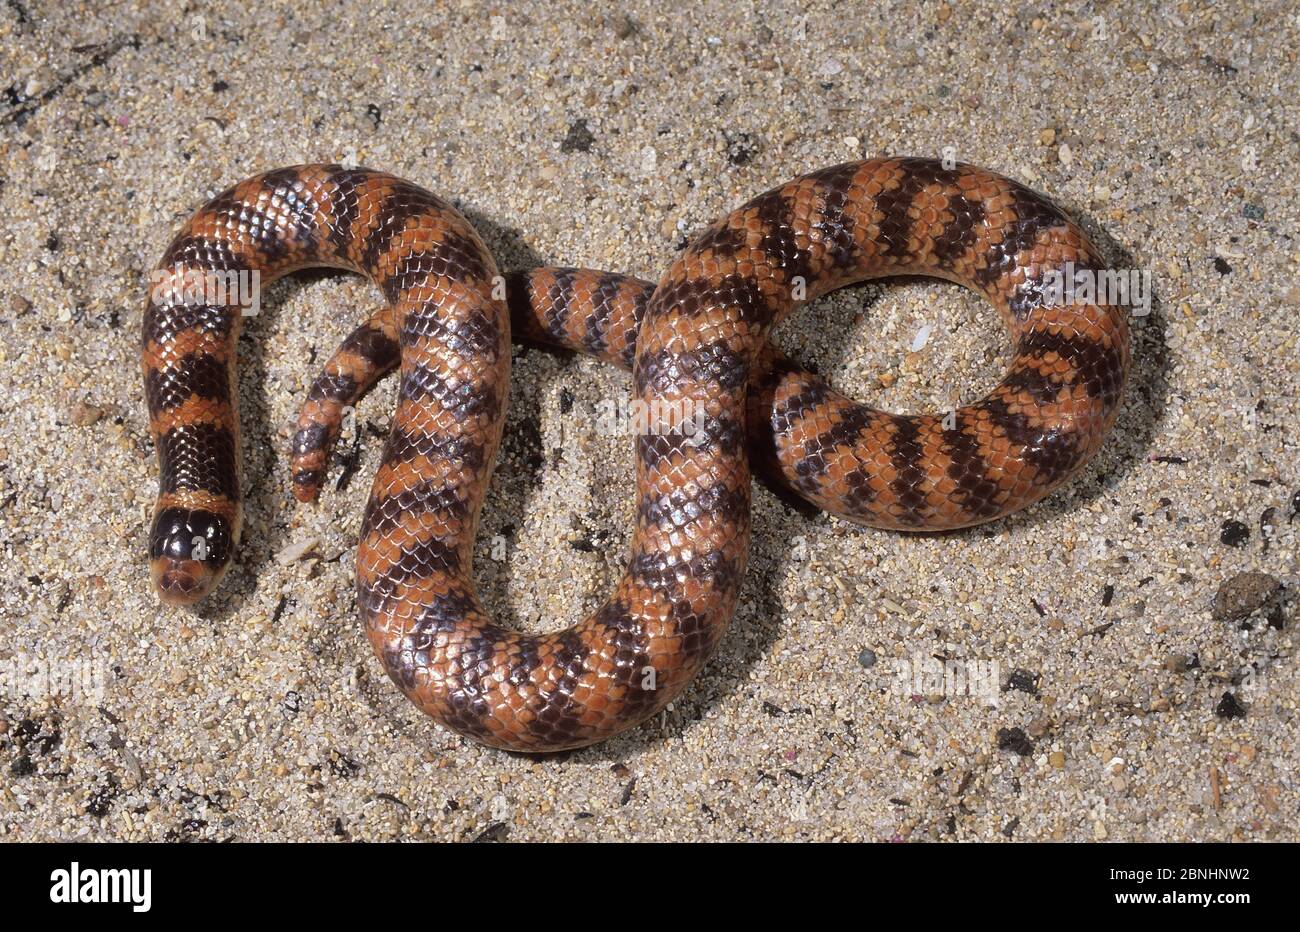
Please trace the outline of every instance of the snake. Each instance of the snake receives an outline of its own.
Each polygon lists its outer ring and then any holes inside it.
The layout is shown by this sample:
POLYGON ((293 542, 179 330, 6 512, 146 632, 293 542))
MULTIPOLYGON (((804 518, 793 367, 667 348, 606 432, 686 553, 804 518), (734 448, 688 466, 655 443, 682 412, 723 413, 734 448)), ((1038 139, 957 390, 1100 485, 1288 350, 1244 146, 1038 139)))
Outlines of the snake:
POLYGON ((1107 266, 1080 226, 1047 197, 1001 174, 965 164, 913 157, 885 157, 830 166, 776 186, 702 229, 656 283, 587 268, 538 268, 503 276, 475 228, 451 203, 395 175, 353 166, 310 164, 272 170, 239 182, 194 212, 162 255, 143 315, 141 368, 161 479, 147 546, 152 583, 164 603, 190 606, 215 589, 230 564, 241 533, 241 464, 235 353, 247 297, 213 286, 255 272, 260 285, 308 266, 351 270, 376 283, 386 301, 343 340, 306 392, 293 441, 292 484, 298 500, 316 498, 344 412, 388 372, 397 372, 396 406, 361 523, 355 566, 358 610, 372 649, 387 675, 414 704, 446 728, 490 747, 537 754, 598 743, 649 719, 683 692, 721 641, 737 605, 751 538, 751 468, 822 509, 863 525, 913 532, 955 529, 997 519, 1038 501, 1076 474, 1101 446, 1118 413, 1130 365, 1129 317, 1121 303, 1062 301, 1052 285, 1066 275, 1105 274, 1107 266), (494 623, 475 592, 472 563, 475 535, 506 417, 512 335, 598 357, 631 372, 631 401, 650 414, 635 430, 635 521, 625 570, 601 607, 566 629, 531 635, 494 623), (768 332, 792 311, 841 286, 902 274, 950 279, 982 296, 999 312, 1014 348, 1005 376, 984 398, 947 412, 899 415, 856 403, 773 347, 768 332))

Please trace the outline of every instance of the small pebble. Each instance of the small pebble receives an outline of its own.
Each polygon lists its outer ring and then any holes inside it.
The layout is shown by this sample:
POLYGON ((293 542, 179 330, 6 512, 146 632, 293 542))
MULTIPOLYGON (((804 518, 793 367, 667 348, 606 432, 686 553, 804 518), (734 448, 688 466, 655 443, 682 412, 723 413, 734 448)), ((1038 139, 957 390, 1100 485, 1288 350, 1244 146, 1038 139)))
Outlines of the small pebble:
POLYGON ((1045 716, 1041 716, 1031 721, 1027 728, 1027 732, 1031 738, 1037 739, 1041 738, 1051 730, 1051 720, 1045 716))
POLYGON ((1246 711, 1231 692, 1224 692, 1220 700, 1215 709, 1215 714, 1219 717, 1227 719, 1240 718, 1246 716, 1246 711))
POLYGON ((638 28, 634 20, 629 16, 624 13, 618 13, 611 18, 611 26, 617 38, 621 40, 626 40, 635 34, 638 28))
POLYGON ((1217 621, 1232 622, 1244 622, 1253 614, 1264 609, 1276 610, 1283 590, 1281 582, 1272 575, 1255 570, 1237 574, 1224 582, 1216 593, 1213 603, 1213 616, 1217 621))
POLYGON ((1016 727, 998 729, 997 735, 998 749, 1003 750, 1009 750, 1021 756, 1026 756, 1032 753, 1034 747, 1033 743, 1023 729, 1016 727))
POLYGON ((596 136, 589 130, 587 119, 579 119, 571 124, 564 139, 561 143, 560 150, 563 153, 580 152, 585 153, 590 151, 596 136))
POLYGON ((290 544, 281 550, 276 556, 276 561, 284 566, 301 560, 314 551, 319 544, 319 539, 315 537, 308 537, 290 544))
POLYGON ((105 412, 101 407, 83 402, 78 402, 71 408, 70 417, 73 423, 79 427, 85 427, 93 425, 103 418, 105 412))
POLYGON ((1030 671, 1018 667, 1009 676, 1004 686, 1004 691, 1010 691, 1014 690, 1036 695, 1038 691, 1038 677, 1030 671))
POLYGON ((1240 546, 1250 539, 1251 533, 1250 528, 1243 522, 1236 520, 1223 521, 1221 526, 1220 541, 1229 546, 1240 546))

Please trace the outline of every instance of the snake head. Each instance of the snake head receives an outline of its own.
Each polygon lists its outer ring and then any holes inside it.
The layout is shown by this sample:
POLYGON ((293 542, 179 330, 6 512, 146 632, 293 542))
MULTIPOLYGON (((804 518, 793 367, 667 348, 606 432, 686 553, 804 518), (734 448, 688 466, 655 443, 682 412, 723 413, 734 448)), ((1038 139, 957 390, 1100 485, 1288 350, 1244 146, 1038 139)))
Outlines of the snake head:
POLYGON ((205 510, 185 508, 165 508, 156 515, 151 530, 149 551, 151 574, 155 589, 162 600, 170 605, 189 605, 203 598, 217 585, 228 567, 233 547, 234 533, 229 518, 205 510))

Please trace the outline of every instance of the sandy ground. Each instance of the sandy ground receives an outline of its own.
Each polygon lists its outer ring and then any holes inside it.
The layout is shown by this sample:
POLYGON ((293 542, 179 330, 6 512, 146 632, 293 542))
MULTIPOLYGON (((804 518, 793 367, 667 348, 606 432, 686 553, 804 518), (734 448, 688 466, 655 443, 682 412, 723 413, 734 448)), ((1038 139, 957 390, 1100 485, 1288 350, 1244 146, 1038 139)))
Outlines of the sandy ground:
MULTIPOLYGON (((397 13, 338 3, 97 5, 11 0, 0 6, 1 105, 0 456, 0 836, 6 839, 610 839, 1129 840, 1297 838, 1300 670, 1295 655, 1297 415, 1299 20, 1288 2, 1040 4, 625 3, 606 15, 597 5, 415 4, 397 13), (351 571, 363 503, 393 398, 389 383, 361 406, 358 472, 314 507, 293 503, 286 470, 289 426, 316 365, 379 295, 368 283, 332 273, 273 285, 241 344, 247 500, 245 543, 224 588, 197 613, 161 608, 149 590, 143 554, 157 478, 136 358, 146 277, 182 219, 220 188, 257 171, 303 161, 353 159, 406 176, 451 198, 480 227, 505 269, 556 262, 658 276, 690 233, 750 196, 809 169, 860 156, 946 153, 1024 179, 1066 205, 1118 266, 1151 272, 1154 302, 1134 326, 1135 369, 1125 408, 1105 452, 1064 490, 1025 513, 967 533, 914 537, 859 529, 756 492, 754 553, 734 623, 706 670, 665 716, 602 746, 548 760, 487 751, 425 720, 383 676, 356 622, 351 571), (277 553, 316 541, 305 560, 279 562, 277 553)), ((620 572, 630 525, 631 444, 595 430, 595 403, 627 390, 626 377, 593 361, 518 350, 506 442, 479 545, 479 580, 489 607, 525 630, 557 630, 597 603, 620 572)), ((897 410, 929 410, 976 397, 996 381, 1007 349, 993 313, 950 284, 909 282, 846 290, 780 327, 778 342, 860 398, 897 410)))

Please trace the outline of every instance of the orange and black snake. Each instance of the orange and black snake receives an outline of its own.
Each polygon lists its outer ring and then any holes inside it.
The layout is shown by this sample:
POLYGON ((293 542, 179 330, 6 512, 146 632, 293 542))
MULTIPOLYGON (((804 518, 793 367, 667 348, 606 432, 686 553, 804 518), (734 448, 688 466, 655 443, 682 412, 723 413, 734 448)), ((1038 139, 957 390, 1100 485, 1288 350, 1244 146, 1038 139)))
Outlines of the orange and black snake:
POLYGON ((185 285, 256 270, 264 283, 297 269, 323 265, 363 273, 379 286, 387 302, 347 338, 310 389, 294 443, 294 489, 302 501, 315 497, 344 409, 393 367, 401 373, 396 412, 364 515, 356 564, 358 602, 369 639, 386 672, 416 705, 444 725, 493 747, 549 752, 598 742, 651 716, 683 690, 716 647, 733 613, 748 554, 752 462, 815 505, 862 524, 911 531, 956 528, 997 518, 1041 499, 1079 469, 1098 448, 1116 415, 1129 367, 1129 325, 1123 307, 1052 300, 1048 274, 1102 273, 1104 264, 1079 227, 1045 197, 988 170, 918 158, 884 158, 838 165, 800 177, 752 200, 697 235, 657 285, 613 274, 566 268, 540 269, 503 278, 473 227, 450 205, 414 184, 377 171, 309 164, 257 175, 220 194, 192 216, 162 257, 144 317, 142 358, 147 402, 161 466, 160 492, 148 546, 153 582, 165 602, 191 604, 213 589, 229 564, 241 528, 240 447, 234 360, 242 313, 238 300, 185 285), (504 424, 512 319, 516 334, 582 351, 632 370, 634 399, 651 415, 636 433, 636 524, 626 571, 600 610, 562 632, 530 636, 493 624, 475 594, 471 564, 475 531, 504 424), (766 334, 792 309, 851 282, 903 273, 947 278, 978 291, 998 309, 1014 340, 1014 357, 1002 382, 981 401, 944 414, 899 416, 855 404, 772 348, 766 334))

